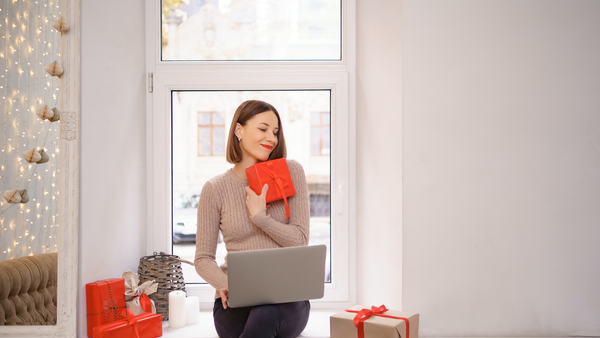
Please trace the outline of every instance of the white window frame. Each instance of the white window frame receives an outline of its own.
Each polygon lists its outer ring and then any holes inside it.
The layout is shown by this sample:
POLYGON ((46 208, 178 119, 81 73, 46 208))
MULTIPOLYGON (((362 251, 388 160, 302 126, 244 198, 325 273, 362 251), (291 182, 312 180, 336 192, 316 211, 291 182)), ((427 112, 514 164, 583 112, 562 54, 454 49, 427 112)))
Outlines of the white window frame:
MULTIPOLYGON (((344 308, 355 304, 355 273, 355 142, 355 0, 342 0, 342 61, 198 61, 194 62, 176 61, 160 61, 160 0, 146 0, 147 92, 147 253, 158 252, 171 252, 172 245, 171 220, 171 92, 178 90, 297 90, 322 89, 331 91, 331 270, 332 282, 326 284, 324 299, 311 301, 313 308, 344 308)), ((209 285, 191 284, 186 286, 188 295, 199 296, 203 310, 212 308, 215 290, 209 285)))

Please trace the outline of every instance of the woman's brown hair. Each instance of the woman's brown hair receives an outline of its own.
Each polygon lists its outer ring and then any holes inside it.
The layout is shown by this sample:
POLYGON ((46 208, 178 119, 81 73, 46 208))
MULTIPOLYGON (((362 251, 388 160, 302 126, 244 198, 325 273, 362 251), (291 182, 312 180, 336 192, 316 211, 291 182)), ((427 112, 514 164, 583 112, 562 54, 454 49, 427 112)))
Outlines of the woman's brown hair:
POLYGON ((240 146, 240 142, 235 135, 235 131, 237 123, 243 126, 245 126, 248 120, 261 113, 271 111, 277 116, 278 122, 277 144, 269 156, 268 160, 283 158, 285 158, 287 154, 281 119, 276 109, 268 103, 258 100, 249 100, 244 102, 237 108, 231 123, 227 144, 226 158, 228 162, 234 164, 239 163, 242 159, 242 151, 240 146))

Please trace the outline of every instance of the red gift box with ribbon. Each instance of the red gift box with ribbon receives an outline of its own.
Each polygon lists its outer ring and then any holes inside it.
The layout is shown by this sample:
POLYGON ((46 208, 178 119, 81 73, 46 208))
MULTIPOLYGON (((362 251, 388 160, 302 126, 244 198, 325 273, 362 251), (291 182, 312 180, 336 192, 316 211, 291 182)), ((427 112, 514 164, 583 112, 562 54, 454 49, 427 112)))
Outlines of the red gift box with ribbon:
POLYGON ((419 314, 405 312, 392 310, 388 310, 384 305, 368 308, 361 305, 357 305, 330 317, 330 338, 418 338, 419 314))
POLYGON ((93 329, 93 338, 154 338, 162 336, 162 314, 146 313, 134 316, 131 310, 127 310, 127 314, 125 319, 98 326, 93 329))
POLYGON ((113 322, 124 318, 126 307, 124 278, 113 278, 86 284, 86 296, 87 318, 88 337, 93 337, 93 329, 97 326, 113 322))
POLYGON ((265 184, 268 184, 268 189, 266 197, 266 201, 267 203, 283 199, 286 207, 286 219, 289 219, 289 206, 287 201, 287 197, 294 195, 295 191, 294 187, 285 158, 284 158, 258 163, 246 169, 246 173, 249 185, 249 186, 256 194, 260 195, 265 184))

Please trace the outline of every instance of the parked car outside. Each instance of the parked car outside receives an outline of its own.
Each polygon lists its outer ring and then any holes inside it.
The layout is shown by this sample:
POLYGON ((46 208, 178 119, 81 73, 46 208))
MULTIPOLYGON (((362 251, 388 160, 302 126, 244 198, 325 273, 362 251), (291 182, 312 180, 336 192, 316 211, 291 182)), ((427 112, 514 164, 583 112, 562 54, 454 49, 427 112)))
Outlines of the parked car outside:
POLYGON ((176 244, 184 242, 195 242, 196 238, 197 222, 197 208, 173 208, 173 243, 176 244))
MULTIPOLYGON (((178 244, 186 242, 196 242, 197 220, 197 208, 173 208, 173 244, 178 244)), ((219 231, 219 238, 218 242, 221 243, 222 241, 222 236, 219 231)))

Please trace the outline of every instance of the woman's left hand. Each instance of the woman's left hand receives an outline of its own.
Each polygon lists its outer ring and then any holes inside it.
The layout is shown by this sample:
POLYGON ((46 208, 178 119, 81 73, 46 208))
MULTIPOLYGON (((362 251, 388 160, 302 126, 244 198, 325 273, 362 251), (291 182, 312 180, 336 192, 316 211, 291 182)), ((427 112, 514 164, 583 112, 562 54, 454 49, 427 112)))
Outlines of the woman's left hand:
POLYGON ((269 185, 265 184, 262 190, 260 195, 257 195, 252 189, 247 186, 246 185, 245 189, 247 193, 246 204, 251 218, 263 210, 266 209, 266 195, 268 190, 268 186, 269 185))

